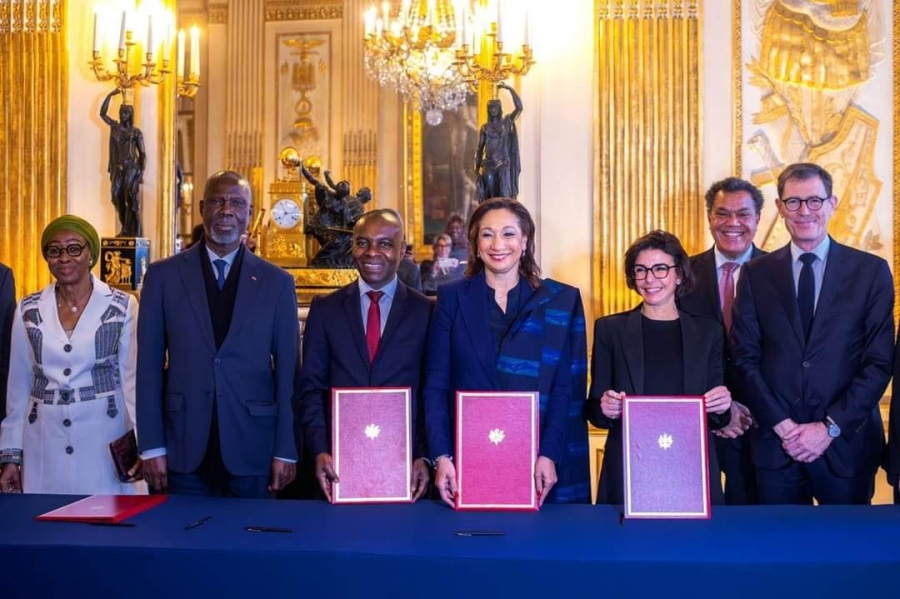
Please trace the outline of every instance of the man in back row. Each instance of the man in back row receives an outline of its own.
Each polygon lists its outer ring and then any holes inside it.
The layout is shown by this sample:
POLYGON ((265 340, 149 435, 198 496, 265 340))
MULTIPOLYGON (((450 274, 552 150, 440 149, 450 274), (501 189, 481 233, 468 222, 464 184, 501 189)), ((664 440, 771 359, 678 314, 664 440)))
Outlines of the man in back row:
POLYGON ((818 165, 802 162, 786 167, 779 176, 777 208, 791 236, 791 244, 743 265, 734 304, 731 334, 731 351, 743 396, 759 427, 753 431, 753 456, 757 471, 761 503, 806 504, 869 504, 874 491, 874 479, 884 448, 883 424, 878 405, 891 376, 894 349, 893 282, 887 263, 879 257, 842 245, 828 236, 827 227, 837 205, 830 174, 818 165))
POLYGON ((715 447, 721 472, 725 475, 725 500, 727 505, 759 504, 755 469, 752 462, 749 440, 744 434, 752 425, 752 417, 737 381, 727 341, 730 329, 735 290, 743 266, 748 260, 765 254, 753 244, 763 204, 763 196, 759 189, 747 181, 734 177, 729 177, 713 184, 707 192, 705 198, 709 229, 714 241, 711 249, 690 258, 690 263, 695 281, 694 289, 680 299, 680 308, 696 315, 717 320, 724 328, 726 341, 723 353, 725 360, 725 382, 732 394, 732 419, 728 426, 716 431, 715 447))

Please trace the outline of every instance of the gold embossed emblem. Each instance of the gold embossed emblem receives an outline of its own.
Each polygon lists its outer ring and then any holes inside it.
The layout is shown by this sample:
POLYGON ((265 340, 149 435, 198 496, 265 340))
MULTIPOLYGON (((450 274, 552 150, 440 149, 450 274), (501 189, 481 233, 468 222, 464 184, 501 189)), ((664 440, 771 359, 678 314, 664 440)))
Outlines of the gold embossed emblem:
POLYGON ((489 440, 496 445, 498 445, 505 439, 505 434, 503 430, 499 429, 492 429, 489 433, 489 440))
POLYGON ((664 450, 668 450, 672 446, 673 442, 673 438, 670 434, 664 433, 659 436, 658 440, 658 444, 660 448, 664 450))
POLYGON ((369 439, 373 440, 380 436, 380 427, 375 424, 370 424, 365 427, 365 434, 369 439))

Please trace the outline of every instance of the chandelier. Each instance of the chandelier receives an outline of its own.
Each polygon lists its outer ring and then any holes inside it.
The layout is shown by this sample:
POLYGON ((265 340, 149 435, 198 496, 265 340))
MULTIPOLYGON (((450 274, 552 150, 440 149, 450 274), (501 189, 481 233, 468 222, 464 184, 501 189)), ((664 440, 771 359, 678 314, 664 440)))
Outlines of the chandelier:
POLYGON ((456 50, 462 46, 464 24, 461 0, 403 0, 395 11, 388 2, 383 2, 381 12, 373 5, 365 14, 364 56, 366 73, 381 85, 395 88, 415 109, 424 111, 428 123, 435 126, 442 121, 442 110, 454 110, 465 101, 471 86, 457 68, 456 50))

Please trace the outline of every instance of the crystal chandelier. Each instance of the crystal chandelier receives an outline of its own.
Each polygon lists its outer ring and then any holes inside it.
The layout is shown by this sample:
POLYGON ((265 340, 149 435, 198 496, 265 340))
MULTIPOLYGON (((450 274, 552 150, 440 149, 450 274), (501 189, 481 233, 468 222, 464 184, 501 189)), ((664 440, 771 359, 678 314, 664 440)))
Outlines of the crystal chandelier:
POLYGON ((403 0, 395 11, 388 2, 384 2, 380 12, 373 5, 365 15, 365 35, 364 42, 365 68, 368 75, 382 85, 394 88, 416 109, 424 111, 427 122, 431 125, 441 124, 443 110, 454 110, 465 101, 470 89, 470 82, 460 74, 456 52, 462 45, 466 23, 463 17, 465 0, 403 0))

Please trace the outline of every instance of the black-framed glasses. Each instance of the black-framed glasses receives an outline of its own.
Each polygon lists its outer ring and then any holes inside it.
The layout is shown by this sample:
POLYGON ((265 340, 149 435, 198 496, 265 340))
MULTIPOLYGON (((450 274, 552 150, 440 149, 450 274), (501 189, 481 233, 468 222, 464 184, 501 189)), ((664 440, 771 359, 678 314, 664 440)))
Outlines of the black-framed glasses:
POLYGON ((241 210, 248 206, 248 202, 244 198, 216 197, 212 197, 205 199, 205 203, 217 210, 225 206, 231 207, 232 209, 241 210))
POLYGON ((667 277, 670 270, 676 268, 676 265, 669 265, 660 263, 649 267, 641 265, 633 266, 632 273, 634 280, 643 280, 647 278, 648 272, 652 272, 653 276, 657 279, 663 279, 667 277))
POLYGON ((64 251, 69 256, 74 258, 80 256, 88 245, 86 242, 84 245, 72 244, 65 246, 47 246, 44 250, 44 256, 47 258, 51 258, 55 259, 60 257, 64 251))
POLYGON ((823 198, 816 196, 812 196, 807 198, 789 197, 780 201, 788 211, 794 212, 798 211, 803 203, 805 203, 810 211, 817 211, 821 209, 824 204, 829 198, 823 198))

